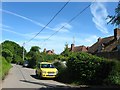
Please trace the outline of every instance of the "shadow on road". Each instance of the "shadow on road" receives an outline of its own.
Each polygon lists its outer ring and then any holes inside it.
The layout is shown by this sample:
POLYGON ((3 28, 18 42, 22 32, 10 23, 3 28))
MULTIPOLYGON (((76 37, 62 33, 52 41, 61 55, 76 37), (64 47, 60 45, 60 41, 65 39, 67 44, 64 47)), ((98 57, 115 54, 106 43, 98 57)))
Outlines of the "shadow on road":
POLYGON ((42 78, 40 79, 38 76, 34 75, 30 75, 32 78, 40 80, 54 80, 55 79, 47 78, 42 78))
POLYGON ((68 88, 69 86, 56 85, 47 83, 37 82, 25 80, 19 80, 22 82, 30 83, 40 85, 46 86, 48 88, 63 88, 61 87, 65 88, 68 88))
POLYGON ((40 78, 35 75, 30 75, 31 77, 35 79, 39 79, 40 78))

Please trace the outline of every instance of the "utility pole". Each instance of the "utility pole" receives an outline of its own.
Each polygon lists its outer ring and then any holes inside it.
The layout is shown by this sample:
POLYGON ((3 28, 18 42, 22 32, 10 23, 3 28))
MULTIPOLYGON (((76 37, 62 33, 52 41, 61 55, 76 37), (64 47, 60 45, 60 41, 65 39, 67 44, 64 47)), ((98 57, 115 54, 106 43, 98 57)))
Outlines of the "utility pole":
POLYGON ((75 44, 75 37, 73 35, 73 44, 75 44))
POLYGON ((24 60, 24 51, 25 41, 23 44, 23 62, 24 60))

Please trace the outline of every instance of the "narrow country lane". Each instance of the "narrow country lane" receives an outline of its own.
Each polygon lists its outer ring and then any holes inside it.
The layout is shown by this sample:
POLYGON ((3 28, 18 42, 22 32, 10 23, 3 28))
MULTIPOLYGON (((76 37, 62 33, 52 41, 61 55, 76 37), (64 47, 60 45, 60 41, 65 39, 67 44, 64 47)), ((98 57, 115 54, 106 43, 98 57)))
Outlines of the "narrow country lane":
POLYGON ((49 88, 54 87, 68 87, 68 86, 62 83, 56 82, 58 81, 51 80, 47 80, 45 79, 41 80, 36 78, 35 74, 35 70, 33 69, 23 67, 19 65, 12 64, 13 67, 11 69, 8 75, 4 81, 2 83, 2 88, 47 88, 51 87, 49 88))

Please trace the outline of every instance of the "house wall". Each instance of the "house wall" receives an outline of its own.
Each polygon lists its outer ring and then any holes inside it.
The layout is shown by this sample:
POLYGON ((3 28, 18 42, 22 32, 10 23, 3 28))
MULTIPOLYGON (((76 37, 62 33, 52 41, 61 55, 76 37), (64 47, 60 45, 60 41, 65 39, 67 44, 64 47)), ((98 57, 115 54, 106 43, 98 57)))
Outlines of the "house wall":
POLYGON ((96 53, 97 56, 104 57, 110 59, 116 59, 120 61, 120 51, 115 51, 113 52, 104 52, 96 53))

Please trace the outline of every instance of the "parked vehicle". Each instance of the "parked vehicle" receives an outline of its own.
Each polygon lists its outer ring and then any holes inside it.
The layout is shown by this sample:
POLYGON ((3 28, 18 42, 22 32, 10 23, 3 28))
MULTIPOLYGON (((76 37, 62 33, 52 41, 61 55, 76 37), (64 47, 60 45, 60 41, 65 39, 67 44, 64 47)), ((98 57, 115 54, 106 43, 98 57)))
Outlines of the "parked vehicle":
POLYGON ((54 66, 52 63, 46 62, 42 62, 38 64, 36 70, 36 75, 40 78, 55 78, 57 76, 58 72, 58 71, 54 66))
POLYGON ((25 62, 24 60, 23 67, 27 67, 28 65, 28 61, 26 60, 25 62))

